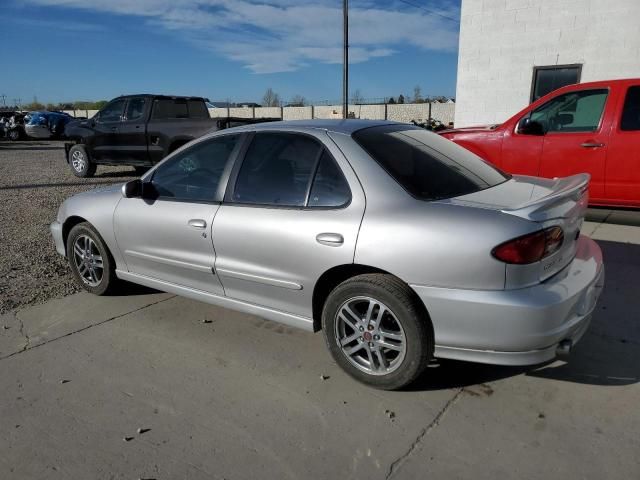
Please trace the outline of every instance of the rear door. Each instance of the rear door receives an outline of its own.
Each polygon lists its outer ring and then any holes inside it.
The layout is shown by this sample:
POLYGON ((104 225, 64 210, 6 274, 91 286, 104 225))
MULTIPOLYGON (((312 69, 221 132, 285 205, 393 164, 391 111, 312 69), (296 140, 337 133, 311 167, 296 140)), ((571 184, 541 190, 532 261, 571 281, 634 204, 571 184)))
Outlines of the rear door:
POLYGON ((146 134, 146 108, 149 97, 130 97, 127 102, 122 121, 119 127, 117 139, 118 149, 123 160, 131 164, 149 164, 146 134))
POLYGON ((119 128, 121 124, 126 102, 126 98, 120 98, 112 101, 99 112, 93 121, 93 136, 88 141, 88 145, 90 149, 90 154, 93 160, 102 161, 118 161, 122 159, 118 146, 118 141, 117 137, 119 128))
POLYGON ((606 88, 579 90, 559 95, 534 111, 531 118, 542 123, 546 131, 543 145, 540 176, 549 178, 564 177, 580 173, 589 173, 591 177, 589 190, 591 199, 596 200, 604 198, 605 165, 614 109, 613 93, 606 88))
POLYGON ((228 297, 298 315, 311 317, 313 288, 321 274, 334 266, 353 263, 357 235, 364 211, 364 194, 349 164, 325 132, 310 134, 267 131, 255 134, 242 161, 234 169, 224 202, 214 220, 213 239, 217 254, 216 268, 228 297))
POLYGON ((606 201, 615 204, 640 206, 640 84, 630 86, 619 99, 617 114, 618 120, 610 138, 608 152, 606 168, 606 183, 605 187, 606 201))

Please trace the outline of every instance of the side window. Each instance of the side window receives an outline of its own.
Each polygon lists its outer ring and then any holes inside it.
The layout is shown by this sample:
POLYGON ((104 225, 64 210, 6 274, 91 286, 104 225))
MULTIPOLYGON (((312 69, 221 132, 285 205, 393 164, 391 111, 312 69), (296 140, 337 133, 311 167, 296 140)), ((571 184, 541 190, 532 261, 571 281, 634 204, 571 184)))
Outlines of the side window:
POLYGON ((621 130, 626 131, 636 131, 640 130, 640 86, 633 86, 629 88, 625 98, 621 122, 621 130))
POLYGON ((144 112, 145 98, 140 97, 138 98, 133 98, 129 99, 126 110, 125 118, 130 121, 135 120, 141 118, 144 112))
POLYGON ((188 103, 188 112, 189 118, 209 118, 210 116, 207 108, 203 100, 188 100, 187 105, 188 103))
POLYGON ((554 98, 531 113, 530 119, 541 124, 546 132, 592 132, 598 129, 608 94, 608 90, 603 89, 571 92, 554 98))
POLYGON ((338 207, 346 205, 351 200, 351 193, 347 182, 335 161, 325 151, 322 155, 313 182, 309 197, 308 206, 323 207, 338 207))
POLYGON ((254 137, 241 166, 233 192, 232 201, 240 203, 282 206, 304 206, 308 185, 322 147, 320 143, 304 135, 283 133, 258 133, 254 137))
POLYGON ((155 119, 172 119, 189 118, 187 104, 187 100, 181 99, 162 98, 154 100, 152 118, 155 119))
POLYGON ((121 121, 126 101, 126 99, 119 99, 110 103, 100 111, 99 116, 99 122, 117 122, 121 121))
POLYGON ((208 141, 202 142, 176 155, 159 166, 154 172, 151 182, 159 198, 174 200, 201 202, 214 201, 217 190, 222 174, 231 154, 239 140, 240 135, 226 135, 208 141))

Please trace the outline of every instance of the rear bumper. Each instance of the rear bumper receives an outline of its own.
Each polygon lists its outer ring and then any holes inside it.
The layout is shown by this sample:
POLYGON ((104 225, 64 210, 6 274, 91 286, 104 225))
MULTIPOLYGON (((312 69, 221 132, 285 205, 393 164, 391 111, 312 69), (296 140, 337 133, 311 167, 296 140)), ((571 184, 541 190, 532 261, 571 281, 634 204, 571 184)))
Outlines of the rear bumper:
POLYGON ((525 365, 541 363, 555 358, 559 343, 569 339, 573 345, 582 337, 589 325, 593 311, 604 284, 604 267, 600 248, 594 241, 582 235, 577 242, 576 258, 565 269, 543 283, 523 289, 495 291, 462 290, 417 286, 412 286, 424 302, 433 322, 436 344, 435 356, 484 363, 507 365, 525 365))
POLYGON ((50 224, 50 229, 54 242, 57 251, 61 256, 66 256, 66 251, 63 239, 62 229, 62 225, 59 221, 55 221, 50 224))

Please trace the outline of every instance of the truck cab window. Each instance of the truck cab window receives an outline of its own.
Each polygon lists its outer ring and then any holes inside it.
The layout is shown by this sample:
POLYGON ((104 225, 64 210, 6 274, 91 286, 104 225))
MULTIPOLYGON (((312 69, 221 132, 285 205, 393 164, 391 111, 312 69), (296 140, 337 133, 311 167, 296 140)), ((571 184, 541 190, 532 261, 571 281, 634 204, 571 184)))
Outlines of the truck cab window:
POLYGON ((131 98, 128 102, 126 112, 126 120, 135 120, 141 118, 144 112, 145 100, 144 98, 131 98))
POLYGON ((633 86, 628 89, 625 99, 621 122, 621 130, 626 131, 636 131, 640 130, 640 86, 633 86))
POLYGON ((541 124, 546 132, 593 132, 598 129, 608 94, 608 89, 596 89, 572 92, 557 96, 533 111, 530 116, 530 120, 541 124))
POLYGON ((99 122, 117 122, 121 121, 126 101, 125 99, 119 99, 112 102, 99 112, 99 122))
POLYGON ((161 98, 154 101, 152 118, 157 119, 180 119, 189 118, 189 112, 187 106, 187 101, 184 99, 161 98))

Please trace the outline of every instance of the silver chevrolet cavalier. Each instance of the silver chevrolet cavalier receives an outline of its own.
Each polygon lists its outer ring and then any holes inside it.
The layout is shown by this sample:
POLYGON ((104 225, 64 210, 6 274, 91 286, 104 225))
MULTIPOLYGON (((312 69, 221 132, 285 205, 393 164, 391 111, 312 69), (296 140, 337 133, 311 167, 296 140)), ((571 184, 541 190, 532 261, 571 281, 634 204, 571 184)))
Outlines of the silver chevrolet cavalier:
POLYGON ((318 120, 259 124, 208 134, 179 149, 143 176, 124 185, 90 191, 71 197, 62 204, 51 229, 58 253, 67 257, 74 276, 87 291, 100 295, 114 291, 121 279, 313 331, 322 330, 332 357, 348 374, 365 383, 382 389, 398 389, 416 380, 433 357, 506 365, 538 364, 568 353, 586 330, 605 279, 601 251, 595 242, 580 233, 588 201, 588 176, 584 174, 554 180, 507 175, 448 140, 414 126, 384 121, 322 121, 318 120))

